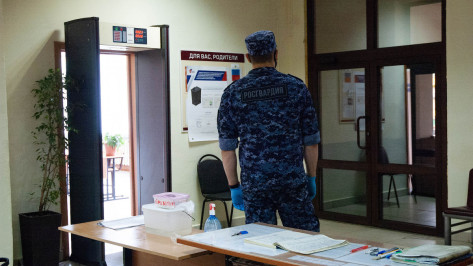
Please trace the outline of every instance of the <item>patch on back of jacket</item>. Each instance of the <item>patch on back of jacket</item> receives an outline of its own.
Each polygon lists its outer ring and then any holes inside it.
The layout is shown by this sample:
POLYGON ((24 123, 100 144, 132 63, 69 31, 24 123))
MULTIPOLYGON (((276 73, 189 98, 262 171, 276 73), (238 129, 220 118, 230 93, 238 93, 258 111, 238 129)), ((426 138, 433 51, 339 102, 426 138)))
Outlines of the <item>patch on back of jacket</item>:
POLYGON ((286 98, 288 94, 287 85, 283 84, 285 85, 278 85, 263 87, 251 88, 242 90, 241 93, 241 99, 243 103, 246 103, 256 101, 269 100, 281 98, 286 98))

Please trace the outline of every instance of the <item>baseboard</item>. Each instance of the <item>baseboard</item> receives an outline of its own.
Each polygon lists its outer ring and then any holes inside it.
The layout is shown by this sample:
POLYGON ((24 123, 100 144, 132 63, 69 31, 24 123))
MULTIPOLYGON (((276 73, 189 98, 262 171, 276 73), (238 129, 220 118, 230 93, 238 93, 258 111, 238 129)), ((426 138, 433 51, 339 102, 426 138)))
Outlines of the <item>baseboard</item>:
MULTIPOLYGON (((348 205, 357 204, 361 203, 362 204, 366 204, 366 197, 365 195, 361 195, 359 196, 351 196, 349 197, 326 201, 324 203, 324 209, 329 209, 347 206, 348 205)), ((398 189, 397 191, 398 197, 408 195, 408 191, 406 187, 402 189, 398 189)), ((384 191, 382 195, 383 199, 387 199, 388 193, 388 191, 384 191)), ((395 196, 394 191, 391 191, 390 198, 394 198, 395 196)))
MULTIPOLYGON (((361 196, 348 197, 324 202, 324 209, 328 209, 347 206, 348 205, 360 203, 365 204, 366 200, 365 194, 361 196)), ((232 226, 236 226, 245 224, 245 215, 238 217, 233 217, 232 222, 232 226)), ((397 189, 398 197, 409 195, 407 188, 397 189)), ((223 228, 228 227, 226 220, 220 220, 223 228)), ((388 191, 384 191, 382 195, 383 199, 387 199, 388 191)), ((390 198, 396 198, 393 189, 390 194, 390 198)), ((200 224, 193 224, 193 228, 199 229, 200 224)), ((279 216, 278 219, 279 221, 279 216)))

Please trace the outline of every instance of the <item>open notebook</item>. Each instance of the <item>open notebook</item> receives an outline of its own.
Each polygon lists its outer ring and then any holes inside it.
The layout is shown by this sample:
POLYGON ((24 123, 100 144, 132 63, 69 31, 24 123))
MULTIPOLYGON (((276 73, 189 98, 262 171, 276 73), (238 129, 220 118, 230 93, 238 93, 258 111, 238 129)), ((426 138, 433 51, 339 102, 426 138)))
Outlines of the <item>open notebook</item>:
POLYGON ((245 238, 244 241, 247 243, 254 244, 271 248, 276 248, 278 247, 293 252, 303 254, 309 254, 343 246, 349 243, 345 240, 339 240, 333 239, 321 234, 313 235, 292 231, 287 230, 278 232, 254 237, 245 238))

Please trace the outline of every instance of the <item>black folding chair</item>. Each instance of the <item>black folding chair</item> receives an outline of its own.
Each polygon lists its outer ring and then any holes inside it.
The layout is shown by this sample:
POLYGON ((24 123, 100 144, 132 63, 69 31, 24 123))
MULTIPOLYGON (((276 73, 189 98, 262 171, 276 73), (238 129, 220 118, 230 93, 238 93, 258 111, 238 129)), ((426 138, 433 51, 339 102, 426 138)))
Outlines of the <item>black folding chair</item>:
POLYGON ((0 258, 0 263, 3 263, 1 264, 0 265, 1 266, 8 266, 9 264, 9 259, 7 258, 0 258))
POLYGON ((199 159, 197 166, 197 171, 201 192, 204 198, 202 206, 200 229, 202 229, 205 206, 207 202, 214 201, 220 201, 224 204, 228 227, 231 227, 233 212, 233 205, 232 203, 230 218, 228 215, 226 201, 231 201, 231 193, 228 184, 222 161, 214 155, 210 154, 206 154, 199 159))
MULTIPOLYGON (((392 187, 393 185, 396 202, 399 209, 400 206, 397 191, 394 176, 397 174, 385 173, 380 173, 381 176, 388 175, 390 176, 390 180, 388 192, 388 196, 387 198, 389 202, 391 190, 391 185, 392 187)), ((383 146, 380 146, 378 155, 379 157, 378 159, 380 164, 389 164, 389 159, 386 151, 383 146)))
POLYGON ((444 218, 444 241, 445 245, 451 245, 451 235, 459 233, 466 231, 471 231, 471 243, 473 243, 473 169, 471 169, 469 173, 469 177, 466 206, 451 207, 444 210, 442 214, 444 218), (454 223, 452 223, 452 219, 456 219, 461 220, 454 223), (468 226, 464 226, 459 228, 455 226, 465 225, 463 224, 468 224, 468 226))

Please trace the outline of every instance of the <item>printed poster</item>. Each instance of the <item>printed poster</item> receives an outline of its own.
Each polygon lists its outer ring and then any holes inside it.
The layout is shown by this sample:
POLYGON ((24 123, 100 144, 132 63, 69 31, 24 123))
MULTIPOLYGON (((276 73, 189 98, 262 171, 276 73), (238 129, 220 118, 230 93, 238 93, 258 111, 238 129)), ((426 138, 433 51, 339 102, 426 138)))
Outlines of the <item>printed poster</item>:
POLYGON ((189 142, 204 141, 211 141, 218 140, 217 119, 218 109, 220 105, 220 101, 224 90, 231 82, 231 70, 226 67, 194 66, 186 66, 186 87, 187 91, 186 108, 186 112, 189 142))
MULTIPOLYGON (((351 123, 356 122, 357 118, 365 115, 365 74, 363 69, 349 70, 351 69, 340 70, 340 123, 351 123)), ((364 130, 365 127, 363 118, 360 122, 360 129, 364 130)))

